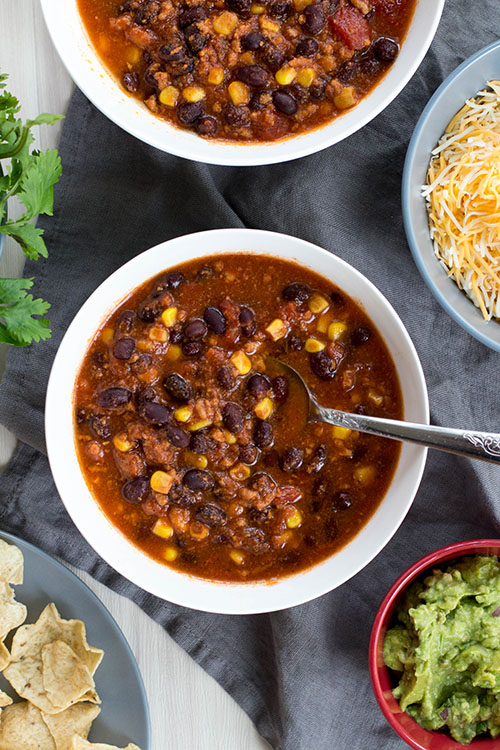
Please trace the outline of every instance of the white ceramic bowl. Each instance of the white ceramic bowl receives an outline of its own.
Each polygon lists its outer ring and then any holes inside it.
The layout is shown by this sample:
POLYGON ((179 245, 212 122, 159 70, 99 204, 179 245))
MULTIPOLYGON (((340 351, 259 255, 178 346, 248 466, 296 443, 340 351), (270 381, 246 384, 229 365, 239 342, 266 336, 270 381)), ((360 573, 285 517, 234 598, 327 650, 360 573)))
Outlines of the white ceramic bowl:
POLYGON ((395 533, 410 507, 420 482, 426 458, 426 449, 407 444, 403 446, 395 476, 381 505, 366 525, 350 543, 326 560, 305 571, 282 579, 275 583, 224 583, 210 582, 181 573, 148 557, 131 543, 106 517, 90 493, 80 469, 76 453, 73 425, 73 394, 74 384, 86 350, 101 323, 137 286, 166 269, 182 262, 202 256, 238 251, 263 253, 296 261, 330 279, 361 305, 382 335, 396 364, 403 394, 405 419, 428 424, 428 400, 423 372, 414 347, 400 319, 383 295, 359 272, 339 258, 314 245, 286 235, 246 229, 224 229, 188 235, 171 240, 140 254, 115 272, 92 294, 75 317, 63 339, 54 362, 49 381, 46 404, 46 437, 50 464, 58 491, 71 517, 85 538, 104 559, 124 576, 139 586, 164 599, 196 609, 233 614, 266 612, 294 606, 319 596, 335 588, 358 572, 379 552, 395 533))
POLYGON ((440 19, 445 0, 418 0, 414 17, 398 58, 380 84, 356 107, 331 123, 309 133, 275 143, 252 145, 224 143, 201 138, 190 131, 174 127, 156 118, 136 99, 126 94, 98 57, 89 39, 78 12, 76 0, 40 0, 49 32, 63 62, 74 81, 95 106, 119 126, 139 139, 164 151, 196 161, 223 165, 250 166, 283 162, 314 153, 342 140, 365 125, 385 108, 400 92, 414 74, 430 46, 440 19))

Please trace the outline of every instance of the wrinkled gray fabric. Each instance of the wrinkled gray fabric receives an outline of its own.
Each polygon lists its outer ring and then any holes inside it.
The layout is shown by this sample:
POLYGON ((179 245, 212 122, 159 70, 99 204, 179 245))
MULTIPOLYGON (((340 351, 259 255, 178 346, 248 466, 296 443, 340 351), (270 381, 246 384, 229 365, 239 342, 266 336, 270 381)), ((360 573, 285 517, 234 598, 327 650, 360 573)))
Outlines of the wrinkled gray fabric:
POLYGON ((285 750, 365 750, 369 748, 392 750, 406 746, 388 727, 372 696, 367 667, 369 631, 377 606, 395 577, 420 556, 446 543, 471 538, 498 536, 500 508, 498 468, 443 454, 431 453, 420 491, 409 514, 393 540, 366 569, 336 591, 303 606, 270 615, 233 617, 197 613, 157 600, 120 577, 93 552, 70 521, 54 487, 44 452, 43 410, 47 376, 59 342, 74 313, 98 284, 122 263, 156 243, 188 232, 228 226, 263 228, 296 235, 337 253, 368 276, 389 299, 406 325, 421 357, 429 389, 432 417, 434 423, 498 430, 498 356, 461 330, 436 303, 414 267, 403 232, 400 204, 400 179, 407 143, 423 106, 445 76, 474 51, 495 40, 500 24, 500 0, 449 0, 436 39, 418 73, 390 107, 362 131, 322 153, 284 165, 246 169, 204 166, 159 153, 124 133, 95 110, 77 91, 72 102, 60 145, 65 172, 56 190, 56 215, 42 222, 51 254, 47 261, 27 265, 26 276, 37 275, 37 293, 52 301, 53 338, 49 342, 9 353, 8 369, 0 389, 0 418, 24 443, 0 481, 0 525, 85 570, 110 587, 134 600, 164 627, 241 705, 273 747, 285 750))

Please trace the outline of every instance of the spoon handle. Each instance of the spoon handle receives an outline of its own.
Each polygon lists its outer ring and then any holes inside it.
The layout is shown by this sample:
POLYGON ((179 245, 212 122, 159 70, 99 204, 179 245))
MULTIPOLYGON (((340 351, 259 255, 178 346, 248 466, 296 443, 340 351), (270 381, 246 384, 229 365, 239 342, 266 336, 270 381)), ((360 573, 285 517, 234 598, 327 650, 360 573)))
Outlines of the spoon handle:
POLYGON ((311 421, 320 421, 358 431, 401 441, 414 443, 440 450, 500 464, 500 434, 480 432, 412 423, 363 415, 349 414, 320 406, 316 403, 315 414, 311 416, 311 421))

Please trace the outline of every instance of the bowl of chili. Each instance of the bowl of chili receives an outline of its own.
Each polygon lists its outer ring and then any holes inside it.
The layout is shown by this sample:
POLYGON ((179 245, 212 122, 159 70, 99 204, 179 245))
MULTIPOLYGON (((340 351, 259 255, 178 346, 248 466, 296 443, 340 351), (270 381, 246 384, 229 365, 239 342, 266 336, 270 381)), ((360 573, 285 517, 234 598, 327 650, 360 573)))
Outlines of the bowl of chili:
POLYGON ((225 165, 256 165, 282 162, 320 151, 357 131, 383 110, 405 86, 424 57, 436 31, 445 0, 339 0, 329 4, 324 0, 286 0, 265 4, 243 0, 228 0, 225 5, 203 2, 193 7, 147 0, 116 3, 105 0, 72 0, 62 4, 56 0, 41 0, 50 35, 68 71, 81 90, 110 119, 136 137, 160 149, 196 161, 225 165))
POLYGON ((270 369, 268 354, 293 362, 327 404, 428 422, 428 404, 424 376, 412 342, 392 306, 368 280, 341 259, 312 244, 285 235, 246 229, 225 229, 178 237, 144 252, 116 271, 93 293, 73 320, 60 346, 51 372, 46 403, 46 435, 50 465, 61 497, 80 532, 104 559, 134 583, 162 598, 197 609, 234 614, 270 611, 293 606, 331 591, 365 566, 392 537, 412 504, 424 467, 427 450, 318 425, 305 425, 306 415, 290 384, 270 369))

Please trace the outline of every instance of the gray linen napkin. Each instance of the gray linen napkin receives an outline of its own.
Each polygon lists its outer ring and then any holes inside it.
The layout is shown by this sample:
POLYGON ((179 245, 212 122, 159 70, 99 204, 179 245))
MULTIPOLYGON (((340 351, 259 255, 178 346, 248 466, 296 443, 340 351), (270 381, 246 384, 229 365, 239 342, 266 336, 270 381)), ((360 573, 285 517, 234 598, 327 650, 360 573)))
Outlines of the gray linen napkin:
POLYGON ((115 590, 133 599, 158 622, 241 704, 273 747, 283 750, 364 750, 368 747, 389 750, 406 747, 385 722, 372 694, 367 667, 367 649, 371 624, 379 602, 396 576, 422 555, 442 545, 463 539, 498 536, 500 517, 499 473, 496 467, 438 453, 430 454, 422 486, 407 519, 386 549, 354 579, 314 602, 270 615, 234 617, 205 614, 161 602, 123 579, 99 558, 74 528, 54 488, 44 451, 43 408, 48 373, 59 342, 73 315, 98 284, 122 263, 156 243, 188 232, 228 226, 263 228, 297 235, 335 252, 366 274, 392 302, 413 338, 425 369, 434 423, 498 430, 498 355, 478 343, 454 323, 436 303, 415 268, 404 237, 400 206, 400 177, 407 144, 421 110, 442 79, 470 54, 494 40, 500 25, 500 0, 448 0, 439 32, 422 67, 396 101, 371 124, 342 143, 319 154, 288 164, 248 169, 209 167, 162 154, 125 134, 94 109, 78 91, 72 100, 60 146, 65 171, 56 192, 56 215, 43 221, 51 257, 35 266, 28 262, 25 274, 38 276, 36 292, 53 302, 51 317, 54 333, 50 342, 10 353, 6 375, 0 389, 0 418, 24 443, 0 481, 0 526, 71 562, 115 590))

